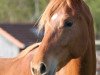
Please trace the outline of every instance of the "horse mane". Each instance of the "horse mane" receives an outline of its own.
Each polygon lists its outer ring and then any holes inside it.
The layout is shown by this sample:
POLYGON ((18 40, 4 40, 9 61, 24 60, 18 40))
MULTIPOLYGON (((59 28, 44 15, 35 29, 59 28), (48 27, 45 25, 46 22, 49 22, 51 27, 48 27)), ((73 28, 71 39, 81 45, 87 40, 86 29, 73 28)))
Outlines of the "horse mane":
MULTIPOLYGON (((95 59, 96 60, 96 56, 95 47, 95 38, 94 27, 93 18, 89 8, 85 3, 83 3, 84 7, 84 12, 83 10, 84 16, 87 18, 85 18, 88 24, 88 29, 89 35, 90 45, 90 49, 92 53, 93 58, 94 60, 93 61, 94 63, 94 65, 92 66, 97 67, 95 66, 96 62, 94 62, 94 61, 95 59)), ((94 71, 96 71, 96 68, 94 68, 94 71)))
POLYGON ((19 54, 17 58, 18 58, 18 59, 23 57, 27 55, 28 53, 37 48, 40 44, 41 43, 36 43, 34 44, 33 44, 28 47, 19 54))
POLYGON ((81 8, 80 5, 81 7, 82 0, 50 0, 50 3, 49 3, 41 17, 40 21, 39 22, 39 27, 38 27, 40 31, 46 24, 47 23, 49 23, 51 18, 55 12, 60 11, 58 10, 62 8, 65 9, 65 11, 72 11, 73 14, 77 13, 77 11, 78 13, 81 8))
POLYGON ((92 45, 92 49, 96 50, 95 49, 95 40, 94 27, 93 19, 92 15, 88 6, 83 2, 83 9, 82 7, 83 10, 82 11, 86 21, 88 25, 89 37, 92 45))

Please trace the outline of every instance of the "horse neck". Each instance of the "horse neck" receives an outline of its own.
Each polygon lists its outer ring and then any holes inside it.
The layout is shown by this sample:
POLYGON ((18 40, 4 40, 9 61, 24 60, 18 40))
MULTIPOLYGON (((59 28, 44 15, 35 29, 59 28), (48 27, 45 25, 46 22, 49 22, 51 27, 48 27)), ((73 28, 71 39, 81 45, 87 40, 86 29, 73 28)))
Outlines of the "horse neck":
MULTIPOLYGON (((91 64, 93 64, 89 66, 92 66, 92 70, 94 70, 90 73, 93 73, 90 75, 95 75, 96 69, 96 57, 95 44, 95 38, 94 27, 93 23, 94 25, 93 20, 93 18, 90 11, 87 7, 86 5, 87 10, 89 13, 87 14, 90 14, 90 20, 88 25, 89 35, 90 43, 89 41, 89 46, 88 46, 89 52, 88 52, 87 53, 86 55, 90 56, 88 54, 90 54, 89 51, 90 53, 91 51, 90 59, 91 59, 90 65, 91 64)), ((88 57, 88 59, 89 59, 89 58, 88 57)))
POLYGON ((27 68, 29 66, 30 66, 31 61, 34 55, 34 51, 29 52, 27 55, 26 55, 22 57, 18 58, 20 57, 17 58, 17 56, 14 61, 15 62, 15 66, 18 66, 19 65, 18 69, 19 67, 24 68, 22 67, 27 68))
POLYGON ((82 67, 81 71, 82 69, 82 73, 80 74, 85 75, 95 75, 96 69, 96 61, 95 48, 95 40, 91 39, 93 40, 90 39, 90 41, 88 45, 87 49, 83 57, 80 59, 81 63, 80 63, 82 67))
POLYGON ((13 58, 0 58, 0 75, 5 75, 5 74, 9 69, 12 65, 13 63, 12 64, 13 58))
POLYGON ((30 63, 32 59, 34 54, 33 53, 34 53, 34 51, 29 52, 27 55, 24 56, 19 58, 19 56, 14 58, 2 58, 0 59, 0 75, 16 75, 17 74, 17 75, 20 75, 21 74, 21 75, 31 75, 29 70, 30 70, 30 63), (16 74, 15 73, 16 73, 16 74))
POLYGON ((89 33, 88 46, 87 46, 87 49, 83 57, 82 57, 81 61, 82 63, 81 63, 83 67, 84 71, 83 71, 84 73, 82 73, 82 75, 87 75, 88 74, 88 75, 95 75, 95 72, 96 72, 95 34, 94 34, 93 18, 89 9, 88 6, 83 2, 83 5, 84 5, 84 13, 86 14, 84 15, 87 18, 87 15, 89 20, 87 20, 87 23, 88 23, 88 33, 89 33), (86 72, 88 72, 87 74, 86 72), (88 15, 89 14, 89 15, 88 15), (85 73, 86 73, 86 74, 85 73))
POLYGON ((35 43, 37 44, 34 44, 30 46, 27 48, 16 57, 14 58, 0 58, 0 75, 31 75, 29 69, 30 71, 30 63, 37 48, 39 44, 40 43, 35 43))
POLYGON ((10 63, 7 65, 3 65, 6 66, 11 65, 8 67, 6 67, 6 73, 8 73, 4 75, 31 75, 30 63, 33 57, 33 56, 32 52, 29 52, 28 54, 22 57, 18 58, 19 57, 14 58, 11 60, 7 62, 4 63, 10 63), (9 70, 9 71, 8 72, 8 70, 9 70))

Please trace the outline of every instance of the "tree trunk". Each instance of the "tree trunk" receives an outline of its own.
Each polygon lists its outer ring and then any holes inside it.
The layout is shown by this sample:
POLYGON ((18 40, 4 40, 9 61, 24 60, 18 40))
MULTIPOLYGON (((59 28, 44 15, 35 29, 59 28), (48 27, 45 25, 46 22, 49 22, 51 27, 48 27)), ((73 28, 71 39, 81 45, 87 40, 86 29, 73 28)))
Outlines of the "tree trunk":
POLYGON ((40 11, 39 8, 39 0, 34 0, 35 6, 35 16, 39 16, 40 11))

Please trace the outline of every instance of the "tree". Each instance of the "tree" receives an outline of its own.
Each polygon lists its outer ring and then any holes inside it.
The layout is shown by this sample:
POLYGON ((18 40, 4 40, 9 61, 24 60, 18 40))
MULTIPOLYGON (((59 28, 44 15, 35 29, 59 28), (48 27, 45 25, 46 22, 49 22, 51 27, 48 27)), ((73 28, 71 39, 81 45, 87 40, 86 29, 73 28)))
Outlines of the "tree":
POLYGON ((42 15, 43 11, 44 10, 46 6, 48 1, 46 0, 33 0, 34 2, 34 10, 35 8, 34 13, 33 19, 35 16, 35 19, 37 19, 42 15))

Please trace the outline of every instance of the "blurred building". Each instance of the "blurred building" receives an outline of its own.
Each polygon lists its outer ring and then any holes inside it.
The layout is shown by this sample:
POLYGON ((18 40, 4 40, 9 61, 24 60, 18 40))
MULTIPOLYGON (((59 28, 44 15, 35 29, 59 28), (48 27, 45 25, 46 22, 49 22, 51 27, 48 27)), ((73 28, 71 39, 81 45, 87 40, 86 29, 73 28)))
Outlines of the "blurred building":
POLYGON ((0 57, 5 57, 10 58, 8 57, 13 57, 17 56, 18 53, 25 48, 31 44, 35 43, 36 41, 37 43, 37 37, 32 29, 33 29, 33 24, 25 24, 27 25, 19 24, 12 25, 10 24, 1 24, 0 27, 0 57))

